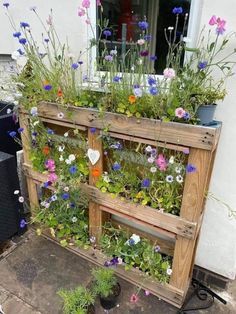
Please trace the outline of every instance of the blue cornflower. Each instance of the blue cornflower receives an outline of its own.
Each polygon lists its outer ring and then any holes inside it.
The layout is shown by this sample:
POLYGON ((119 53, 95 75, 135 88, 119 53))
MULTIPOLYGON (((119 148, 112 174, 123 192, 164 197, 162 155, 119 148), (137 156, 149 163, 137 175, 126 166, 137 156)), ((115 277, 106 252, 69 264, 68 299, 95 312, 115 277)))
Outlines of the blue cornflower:
POLYGON ((151 61, 156 61, 157 60, 157 56, 153 55, 152 55, 149 57, 151 61))
POLYGON ((134 87, 133 92, 136 97, 142 97, 142 92, 141 88, 135 88, 134 87))
POLYGON ((139 88, 141 86, 138 84, 136 84, 132 87, 134 87, 134 89, 139 88))
POLYGON ((96 128, 95 127, 91 127, 90 130, 91 133, 94 134, 96 133, 96 128))
POLYGON ((45 38, 44 40, 47 44, 50 40, 48 38, 45 38))
POLYGON ((52 89, 52 85, 48 85, 50 84, 46 85, 43 86, 44 90, 49 91, 52 89))
POLYGON ((132 238, 128 240, 128 245, 133 246, 131 245, 135 245, 135 243, 134 238, 133 240, 132 238))
POLYGON ((46 188, 47 188, 52 185, 52 182, 51 181, 47 181, 43 183, 43 187, 46 188))
POLYGON ((54 131, 52 129, 48 128, 47 131, 48 136, 49 135, 53 135, 54 133, 54 131))
POLYGON ((69 172, 72 174, 75 174, 77 171, 77 167, 76 166, 72 166, 69 168, 69 172))
POLYGON ((78 61, 78 64, 81 65, 83 64, 83 61, 78 61))
POLYGON ((9 133, 9 137, 10 135, 13 139, 16 135, 16 132, 14 131, 10 131, 9 133))
POLYGON ((189 163, 186 167, 186 171, 187 173, 191 173, 196 171, 196 167, 194 165, 190 164, 189 163))
POLYGON ((70 208, 75 208, 75 203, 71 202, 70 204, 70 208))
POLYGON ((148 22, 144 21, 140 21, 139 23, 138 21, 138 25, 140 29, 145 30, 147 29, 149 25, 148 22))
POLYGON ((24 55, 24 50, 23 52, 20 48, 16 50, 18 51, 20 55, 24 55))
POLYGON ((154 248, 154 252, 157 253, 160 251, 160 246, 158 245, 157 244, 154 248))
POLYGON ((24 28, 29 27, 31 26, 26 22, 20 22, 20 27, 24 28))
POLYGON ((113 257, 110 261, 110 265, 113 266, 115 266, 119 263, 118 258, 119 257, 113 257))
POLYGON ((106 38, 111 36, 111 34, 112 34, 110 30, 104 30, 103 33, 106 37, 106 38))
POLYGON ((18 130, 18 133, 22 133, 24 130, 24 128, 18 128, 17 132, 18 130))
POLYGON ((68 193, 63 193, 62 196, 63 201, 64 200, 68 200, 70 196, 70 194, 68 193))
POLYGON ((25 219, 21 219, 20 222, 20 228, 22 229, 26 227, 27 223, 25 219))
POLYGON ((148 179, 143 179, 142 182, 142 186, 143 188, 147 188, 150 187, 151 183, 152 182, 148 179))
POLYGON ((57 196, 56 195, 52 195, 50 199, 52 201, 56 201, 57 200, 57 196))
POLYGON ((174 9, 172 11, 173 14, 182 14, 183 12, 183 8, 181 7, 174 7, 174 9))
POLYGON ((151 85, 149 86, 156 85, 156 79, 150 76, 148 78, 148 84, 151 85))
POLYGON ((152 86, 149 90, 150 94, 155 95, 159 94, 158 93, 158 89, 156 87, 152 86))
POLYGON ((150 35, 145 35, 144 38, 146 41, 150 41, 152 38, 152 36, 150 35))
POLYGON ((117 75, 118 76, 114 76, 113 78, 113 82, 119 82, 122 78, 121 77, 117 75))
POLYGON ((19 41, 20 44, 25 45, 27 42, 28 41, 24 38, 20 38, 19 41))
POLYGON ((72 69, 76 70, 79 66, 78 63, 74 63, 71 65, 72 69))
POLYGON ((119 163, 115 162, 112 167, 113 170, 116 171, 120 170, 121 169, 121 165, 119 163))
POLYGON ((7 2, 6 2, 2 4, 4 5, 3 6, 7 8, 7 10, 10 4, 7 2))
POLYGON ((207 61, 201 61, 203 62, 199 62, 198 65, 198 69, 203 70, 201 69, 205 69, 208 63, 207 61))
POLYGON ((32 136, 37 136, 38 134, 38 133, 34 131, 33 133, 32 131, 32 136))
POLYGON ((186 111, 183 117, 185 120, 189 120, 191 116, 189 116, 191 115, 187 112, 186 111))
POLYGON ((15 32, 14 34, 13 32, 13 37, 20 38, 21 34, 21 32, 15 32))
POLYGON ((122 150, 123 149, 123 145, 119 142, 116 143, 111 145, 110 147, 118 150, 122 150))

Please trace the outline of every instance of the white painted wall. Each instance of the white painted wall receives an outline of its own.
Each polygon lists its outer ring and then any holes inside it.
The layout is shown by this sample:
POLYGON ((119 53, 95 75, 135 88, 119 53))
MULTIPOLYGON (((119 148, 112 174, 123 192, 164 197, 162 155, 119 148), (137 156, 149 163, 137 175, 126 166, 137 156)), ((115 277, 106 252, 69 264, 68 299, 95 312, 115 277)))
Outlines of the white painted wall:
MULTIPOLYGON (((210 200, 206 204, 206 211, 198 247, 196 260, 196 264, 229 278, 233 279, 236 274, 236 219, 230 219, 228 216, 228 210, 220 203, 210 200)), ((218 198, 223 200, 236 210, 236 186, 235 182, 236 174, 236 166, 235 162, 236 148, 236 112, 235 108, 236 104, 236 76, 228 81, 228 95, 222 104, 219 104, 216 113, 216 119, 223 121, 223 128, 210 186, 210 191, 218 198)), ((54 10, 55 22, 58 32, 63 39, 68 37, 69 43, 74 53, 78 52, 86 47, 88 34, 86 26, 82 27, 79 19, 77 15, 77 10, 80 0, 52 0, 48 1, 42 0, 20 0, 9 0, 16 20, 29 22, 35 32, 36 30, 41 37, 41 29, 39 32, 39 25, 29 7, 33 5, 37 6, 39 14, 46 20, 51 7, 54 10)), ((202 12, 199 17, 199 19, 195 19, 195 26, 197 33, 213 14, 214 14, 227 20, 227 30, 236 30, 234 6, 236 0, 228 0, 223 2, 220 0, 211 1, 207 0, 196 0, 202 7, 202 12)), ((4 10, 0 7, 0 19, 1 23, 0 36, 0 54, 9 53, 18 48, 17 41, 12 38, 12 31, 4 14, 4 10)), ((236 49, 236 40, 234 47, 236 49)))

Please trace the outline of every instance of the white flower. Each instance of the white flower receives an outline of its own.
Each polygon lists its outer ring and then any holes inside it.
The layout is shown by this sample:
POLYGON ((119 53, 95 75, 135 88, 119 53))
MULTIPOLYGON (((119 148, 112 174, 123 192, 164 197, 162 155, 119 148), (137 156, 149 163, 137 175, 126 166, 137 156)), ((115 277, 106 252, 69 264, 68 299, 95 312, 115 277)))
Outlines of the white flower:
POLYGON ((6 112, 7 114, 11 114, 12 111, 9 107, 6 112))
POLYGON ((110 179, 107 172, 104 172, 103 179, 106 183, 109 183, 110 181, 110 179))
POLYGON ((22 196, 21 195, 18 199, 19 202, 22 203, 24 202, 24 197, 22 196))
POLYGON ((16 195, 17 195, 21 192, 19 190, 15 190, 14 193, 16 195))
POLYGON ((120 266, 123 262, 123 259, 119 257, 118 258, 118 263, 120 266))
POLYGON ((178 166, 176 167, 175 168, 175 172, 177 173, 181 173, 182 167, 178 166))
POLYGON ((137 42, 138 46, 139 44, 140 46, 145 44, 145 40, 143 39, 139 39, 137 42))
POLYGON ((169 25, 168 30, 172 31, 173 29, 174 31, 174 27, 170 26, 169 25))
POLYGON ((18 60, 21 56, 22 55, 18 52, 20 51, 15 51, 11 54, 11 58, 14 60, 18 60))
POLYGON ((61 161, 64 161, 64 157, 61 155, 60 154, 59 161, 63 162, 61 161))
POLYGON ((172 175, 168 175, 167 177, 166 175, 166 182, 171 183, 173 182, 173 176, 172 175))
POLYGON ((33 125, 33 126, 37 126, 39 124, 39 120, 38 120, 34 122, 33 125))
POLYGON ((64 191, 67 192, 69 191, 69 187, 67 185, 65 188, 64 186, 64 191))
POLYGON ((147 163, 152 163, 156 160, 155 159, 154 157, 149 157, 147 161, 149 162, 147 163))
POLYGON ((135 70, 135 66, 134 65, 131 67, 131 71, 134 71, 135 70))
POLYGON ((145 148, 146 152, 151 152, 152 151, 152 147, 150 146, 148 146, 145 148))
POLYGON ((59 152, 63 152, 65 148, 64 144, 63 146, 59 146, 58 149, 59 152))
POLYGON ((183 41, 186 43, 187 43, 191 42, 191 38, 187 37, 183 37, 183 41))
POLYGON ((178 183, 182 183, 183 181, 183 177, 181 175, 177 175, 179 176, 176 176, 176 180, 178 183))
POLYGON ((46 202, 45 203, 45 208, 49 208, 50 207, 50 203, 46 202))
POLYGON ((54 201, 58 200, 57 199, 57 196, 55 194, 51 196, 51 200, 54 201))
POLYGON ((68 158, 71 162, 75 160, 75 155, 74 154, 70 154, 68 158))
POLYGON ((134 234, 129 238, 133 240, 135 245, 140 242, 140 236, 135 234, 134 234))
POLYGON ((168 274, 166 275, 171 275, 172 273, 172 269, 170 268, 168 268, 166 272, 168 274))
POLYGON ((37 107, 32 107, 30 112, 32 116, 36 116, 38 114, 38 110, 37 107))
POLYGON ((139 59, 138 62, 139 65, 142 65, 143 61, 142 59, 139 59))
POLYGON ((65 134, 64 132, 64 137, 68 137, 69 135, 69 133, 67 131, 65 134))
POLYGON ((118 50, 114 49, 110 51, 110 55, 115 56, 117 55, 117 51, 118 50))
POLYGON ((71 219, 73 223, 76 223, 78 219, 76 218, 78 217, 73 216, 75 217, 71 217, 73 218, 71 219))
POLYGON ((73 162, 69 159, 66 159, 65 162, 68 166, 69 165, 73 162))
POLYGON ((174 156, 171 156, 169 160, 169 163, 172 164, 174 163, 174 156))
POLYGON ((157 170, 157 168, 155 167, 151 167, 150 170, 150 172, 155 173, 157 170))
POLYGON ((65 118, 64 117, 64 113, 63 112, 59 112, 61 113, 58 113, 57 117, 61 119, 65 118))

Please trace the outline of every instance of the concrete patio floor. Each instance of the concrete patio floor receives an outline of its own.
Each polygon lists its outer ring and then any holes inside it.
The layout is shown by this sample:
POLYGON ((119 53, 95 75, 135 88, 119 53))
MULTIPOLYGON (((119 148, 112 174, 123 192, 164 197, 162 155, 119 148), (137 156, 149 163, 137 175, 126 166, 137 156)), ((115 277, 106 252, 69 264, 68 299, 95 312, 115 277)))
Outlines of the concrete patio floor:
MULTIPOLYGON (((38 237, 30 230, 18 243, 10 253, 5 255, 0 261, 0 303, 5 314, 55 314, 62 313, 62 301, 57 295, 57 291, 61 288, 73 288, 79 285, 88 285, 91 280, 90 270, 95 266, 56 244, 42 237, 38 237)), ((145 296, 142 289, 139 294, 139 301, 135 304, 131 304, 129 301, 131 294, 136 292, 137 288, 123 280, 119 279, 122 288, 122 292, 120 296, 119 306, 109 311, 110 314, 171 314, 177 313, 177 309, 154 296, 145 296)), ((199 313, 230 314, 236 313, 236 281, 230 285, 228 292, 217 292, 228 301, 227 305, 222 304, 216 300, 210 309, 203 311, 192 311, 191 313, 199 313)), ((96 313, 100 314, 105 313, 97 301, 96 306, 96 313)))

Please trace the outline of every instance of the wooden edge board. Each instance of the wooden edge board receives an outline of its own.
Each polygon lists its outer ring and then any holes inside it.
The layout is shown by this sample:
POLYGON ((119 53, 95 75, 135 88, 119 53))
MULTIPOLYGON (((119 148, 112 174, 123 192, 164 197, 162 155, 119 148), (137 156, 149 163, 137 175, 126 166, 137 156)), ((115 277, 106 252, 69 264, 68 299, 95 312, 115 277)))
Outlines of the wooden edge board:
MULTIPOLYGON (((184 291, 177 289, 173 286, 167 283, 163 284, 150 278, 150 277, 144 275, 141 271, 136 269, 132 269, 128 271, 125 270, 123 266, 119 265, 114 269, 117 275, 127 281, 142 288, 142 289, 150 291, 150 293, 175 306, 175 307, 180 308, 182 305, 184 300, 183 295, 184 297, 184 291)), ((105 261, 107 261, 108 257, 98 250, 90 248, 86 250, 81 248, 76 247, 71 245, 64 248, 77 255, 98 266, 104 266, 105 261)), ((49 233, 43 232, 42 235, 51 241, 60 245, 59 241, 51 236, 49 233)))
POLYGON ((72 125, 71 123, 58 120, 54 120, 47 118, 44 117, 40 119, 43 120, 41 121, 48 123, 54 124, 60 126, 71 128, 75 128, 80 130, 82 131, 86 131, 87 129, 87 127, 78 125, 72 125))
MULTIPOLYGON (((150 226, 154 226, 159 228, 170 232, 169 234, 177 234, 183 237, 190 239, 194 239, 197 229, 197 223, 191 222, 179 217, 166 213, 161 213, 154 209, 150 207, 146 206, 133 204, 128 201, 124 201, 119 198, 121 197, 112 198, 108 193, 103 193, 96 188, 85 184, 81 184, 80 187, 90 198, 94 202, 107 208, 113 209, 116 213, 120 213, 130 217, 134 217, 137 221, 141 221, 145 223, 150 226)), ((25 173, 29 176, 36 179, 37 181, 42 182, 47 181, 47 175, 39 173, 35 171, 28 165, 24 165, 25 173)))

